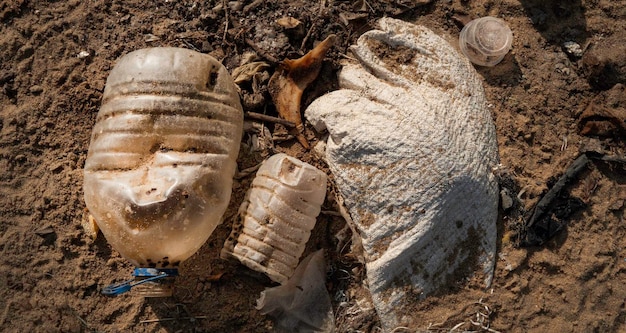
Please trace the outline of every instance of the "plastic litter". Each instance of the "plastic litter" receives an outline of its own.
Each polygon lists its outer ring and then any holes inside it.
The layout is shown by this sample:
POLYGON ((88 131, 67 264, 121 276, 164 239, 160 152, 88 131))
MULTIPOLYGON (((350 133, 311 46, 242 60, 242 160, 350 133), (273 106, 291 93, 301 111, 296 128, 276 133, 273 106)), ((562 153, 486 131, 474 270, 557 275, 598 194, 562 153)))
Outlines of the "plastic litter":
MULTIPOLYGON (((135 51, 120 58, 108 77, 103 96, 103 102, 94 127, 84 171, 84 189, 86 205, 106 239, 121 255, 140 268, 175 269, 203 245, 221 220, 230 198, 243 124, 243 113, 236 87, 226 69, 215 59, 207 55, 181 48, 149 48, 135 51)), ((154 292, 144 291, 145 296, 171 296, 171 288, 160 282, 153 285, 154 292)), ((151 283, 142 283, 143 289, 151 283)))
POLYGON ((473 20, 466 24, 462 30, 459 37, 460 48, 463 54, 468 57, 471 62, 478 65, 491 67, 499 63, 509 51, 512 44, 513 36, 511 31, 507 24, 503 20, 488 16, 473 20))
POLYGON ((418 325, 413 314, 418 301, 451 283, 460 283, 471 274, 473 279, 482 279, 489 287, 495 262, 499 189, 493 170, 499 163, 495 128, 480 79, 472 65, 446 41, 427 28, 391 18, 378 20, 378 29, 365 32, 350 49, 357 60, 345 64, 339 74, 339 89, 314 100, 305 111, 305 116, 318 132, 329 131, 324 156, 339 192, 337 202, 345 205, 345 216, 355 232, 353 244, 362 244, 367 274, 367 284, 384 332, 391 332, 395 327, 418 325))
POLYGON ((265 290, 257 301, 257 308, 263 314, 267 314, 274 318, 277 326, 275 331, 282 332, 334 332, 334 317, 330 300, 325 284, 325 278, 326 268, 323 250, 319 250, 304 258, 291 278, 283 285, 265 290))
POLYGON ((248 193, 239 211, 240 219, 234 222, 232 233, 226 241, 221 254, 223 258, 234 257, 250 268, 266 274, 274 281, 284 284, 293 273, 304 250, 325 198, 327 177, 325 173, 309 164, 284 154, 276 154, 265 161, 259 169, 248 193))

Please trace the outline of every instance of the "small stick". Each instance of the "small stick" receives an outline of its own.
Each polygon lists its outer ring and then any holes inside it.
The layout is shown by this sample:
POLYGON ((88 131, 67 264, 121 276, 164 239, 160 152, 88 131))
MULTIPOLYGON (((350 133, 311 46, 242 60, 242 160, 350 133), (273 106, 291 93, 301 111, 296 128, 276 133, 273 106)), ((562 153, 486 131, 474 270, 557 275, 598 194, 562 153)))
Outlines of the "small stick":
POLYGON ((594 156, 590 156, 591 158, 595 160, 599 160, 607 162, 613 162, 617 163, 626 164, 626 158, 619 156, 607 156, 605 155, 600 157, 594 156))
POLYGON ((317 26, 317 21, 315 21, 307 32, 307 33, 303 39, 302 44, 301 42, 300 50, 303 51, 308 40, 310 36, 313 31, 317 26))
POLYGON ((88 323, 81 317, 79 315, 73 308, 69 307, 69 309, 74 316, 79 320, 84 327, 89 329, 90 327, 88 323))
POLYGON ((343 216, 340 212, 336 211, 328 210, 323 210, 319 212, 322 214, 332 216, 343 217, 343 216))
POLYGON ((193 45, 193 44, 189 42, 184 38, 177 38, 177 40, 183 42, 186 46, 195 51, 200 52, 200 50, 193 45))
POLYGON ((326 0, 321 0, 320 3, 319 14, 317 15, 320 15, 325 7, 326 7, 326 0))
POLYGON ((161 318, 157 319, 143 320, 139 322, 141 323, 151 323, 167 321, 186 320, 206 319, 207 319, 207 316, 198 316, 194 317, 190 317, 172 318, 161 318))
POLYGON ((226 40, 228 28, 229 28, 229 21, 228 2, 225 0, 223 0, 222 3, 223 9, 224 7, 225 17, 225 24, 223 37, 222 42, 222 44, 224 44, 226 40))
POLYGON ((526 222, 524 227, 526 235, 526 245, 534 245, 537 228, 542 229, 546 229, 549 238, 560 228, 558 225, 556 230, 552 230, 550 226, 545 227, 540 225, 536 226, 537 222, 541 221, 549 212, 551 204, 557 199, 566 186, 575 180, 578 176, 587 166, 591 160, 599 160, 609 162, 613 162, 626 164, 626 159, 620 156, 609 156, 599 153, 591 151, 587 151, 574 160, 564 173, 552 187, 537 203, 534 208, 531 216, 526 222))
POLYGON ((289 128, 294 128, 295 124, 292 122, 276 117, 270 116, 263 114, 252 112, 247 112, 243 115, 247 118, 258 120, 271 122, 281 124, 289 128))
POLYGON ((526 224, 526 228, 531 228, 548 210, 551 203, 556 199, 563 188, 567 185, 586 167, 589 160, 585 154, 582 154, 576 159, 559 179, 557 182, 539 201, 536 205, 533 214, 526 224))
POLYGON ((273 135, 272 139, 275 143, 279 143, 291 140, 295 138, 295 137, 296 136, 287 134, 286 136, 278 135, 273 135))
POLYGON ((3 326, 8 316, 8 314, 10 311, 10 309, 14 302, 13 300, 8 300, 5 306, 5 308, 0 319, 0 326, 3 326))
POLYGON ((453 327, 450 331, 451 332, 461 327, 466 323, 464 322, 460 322, 462 323, 459 323, 453 327))
POLYGON ((255 172, 259 169, 262 164, 263 163, 260 163, 256 165, 245 169, 241 171, 236 173, 234 177, 236 179, 241 179, 246 177, 255 172))
POLYGON ((75 313, 74 312, 75 317, 82 323, 84 327, 89 328, 89 326, 87 322, 77 314, 75 313))
POLYGON ((262 57, 269 61, 270 63, 275 64, 279 63, 278 59, 261 49, 253 40, 249 38, 245 38, 245 43, 249 46, 257 53, 262 57))

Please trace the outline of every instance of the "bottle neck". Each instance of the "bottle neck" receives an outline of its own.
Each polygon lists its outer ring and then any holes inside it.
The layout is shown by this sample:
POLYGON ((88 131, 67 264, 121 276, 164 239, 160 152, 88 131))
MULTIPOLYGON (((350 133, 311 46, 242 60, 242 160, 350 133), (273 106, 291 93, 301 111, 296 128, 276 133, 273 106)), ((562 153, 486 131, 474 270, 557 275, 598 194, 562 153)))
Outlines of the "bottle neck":
POLYGON ((151 268, 135 268, 133 275, 135 282, 134 293, 146 297, 172 297, 175 278, 178 274, 178 270, 170 268, 165 269, 151 268), (151 281, 141 282, 148 279, 151 281), (156 278, 163 275, 165 277, 156 278))

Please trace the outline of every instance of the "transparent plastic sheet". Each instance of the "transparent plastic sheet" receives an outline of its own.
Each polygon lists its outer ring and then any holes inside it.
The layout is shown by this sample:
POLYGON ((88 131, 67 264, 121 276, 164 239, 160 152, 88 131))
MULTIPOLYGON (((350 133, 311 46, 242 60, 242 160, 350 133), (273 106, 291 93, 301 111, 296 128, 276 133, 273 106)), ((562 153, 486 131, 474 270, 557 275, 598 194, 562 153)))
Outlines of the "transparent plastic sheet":
POLYGON ((298 266, 292 277, 284 284, 280 286, 266 289, 257 301, 257 308, 262 314, 266 314, 274 318, 276 325, 275 332, 296 332, 300 333, 309 332, 334 332, 334 317, 329 295, 325 285, 326 275, 325 263, 323 250, 318 250, 305 258, 298 266))

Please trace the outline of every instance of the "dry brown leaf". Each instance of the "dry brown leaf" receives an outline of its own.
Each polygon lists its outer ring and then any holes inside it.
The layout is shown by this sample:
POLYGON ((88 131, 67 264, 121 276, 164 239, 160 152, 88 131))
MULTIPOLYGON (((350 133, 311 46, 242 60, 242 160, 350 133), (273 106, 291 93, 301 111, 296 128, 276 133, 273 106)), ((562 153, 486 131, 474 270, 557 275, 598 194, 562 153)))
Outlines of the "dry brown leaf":
POLYGON ((223 272, 219 273, 210 275, 206 278, 206 281, 211 282, 216 282, 220 281, 222 277, 225 273, 223 272))
POLYGON ((588 106, 580 116, 579 125, 581 135, 609 136, 613 133, 626 136, 626 126, 623 119, 626 119, 626 112, 622 109, 616 108, 612 110, 608 108, 599 106, 594 101, 588 106))
POLYGON ((269 63, 263 62, 252 62, 243 65, 234 69, 232 75, 234 82, 239 85, 244 82, 252 81, 254 76, 261 72, 270 67, 269 63))
POLYGON ((92 240, 96 240, 99 230, 99 228, 95 219, 89 212, 89 211, 85 209, 81 220, 81 224, 84 230, 86 235, 90 237, 92 240))
POLYGON ((295 18, 291 17, 282 17, 276 21, 277 24, 287 29, 292 29, 302 25, 302 22, 295 18))
POLYGON ((268 88, 278 112, 281 117, 297 125, 291 132, 307 150, 310 146, 304 135, 304 127, 302 123, 301 112, 301 98, 303 92, 309 84, 313 82, 319 73, 322 61, 326 53, 334 43, 335 39, 335 35, 330 35, 304 56, 295 60, 289 59, 284 60, 271 78, 269 84, 268 88))

